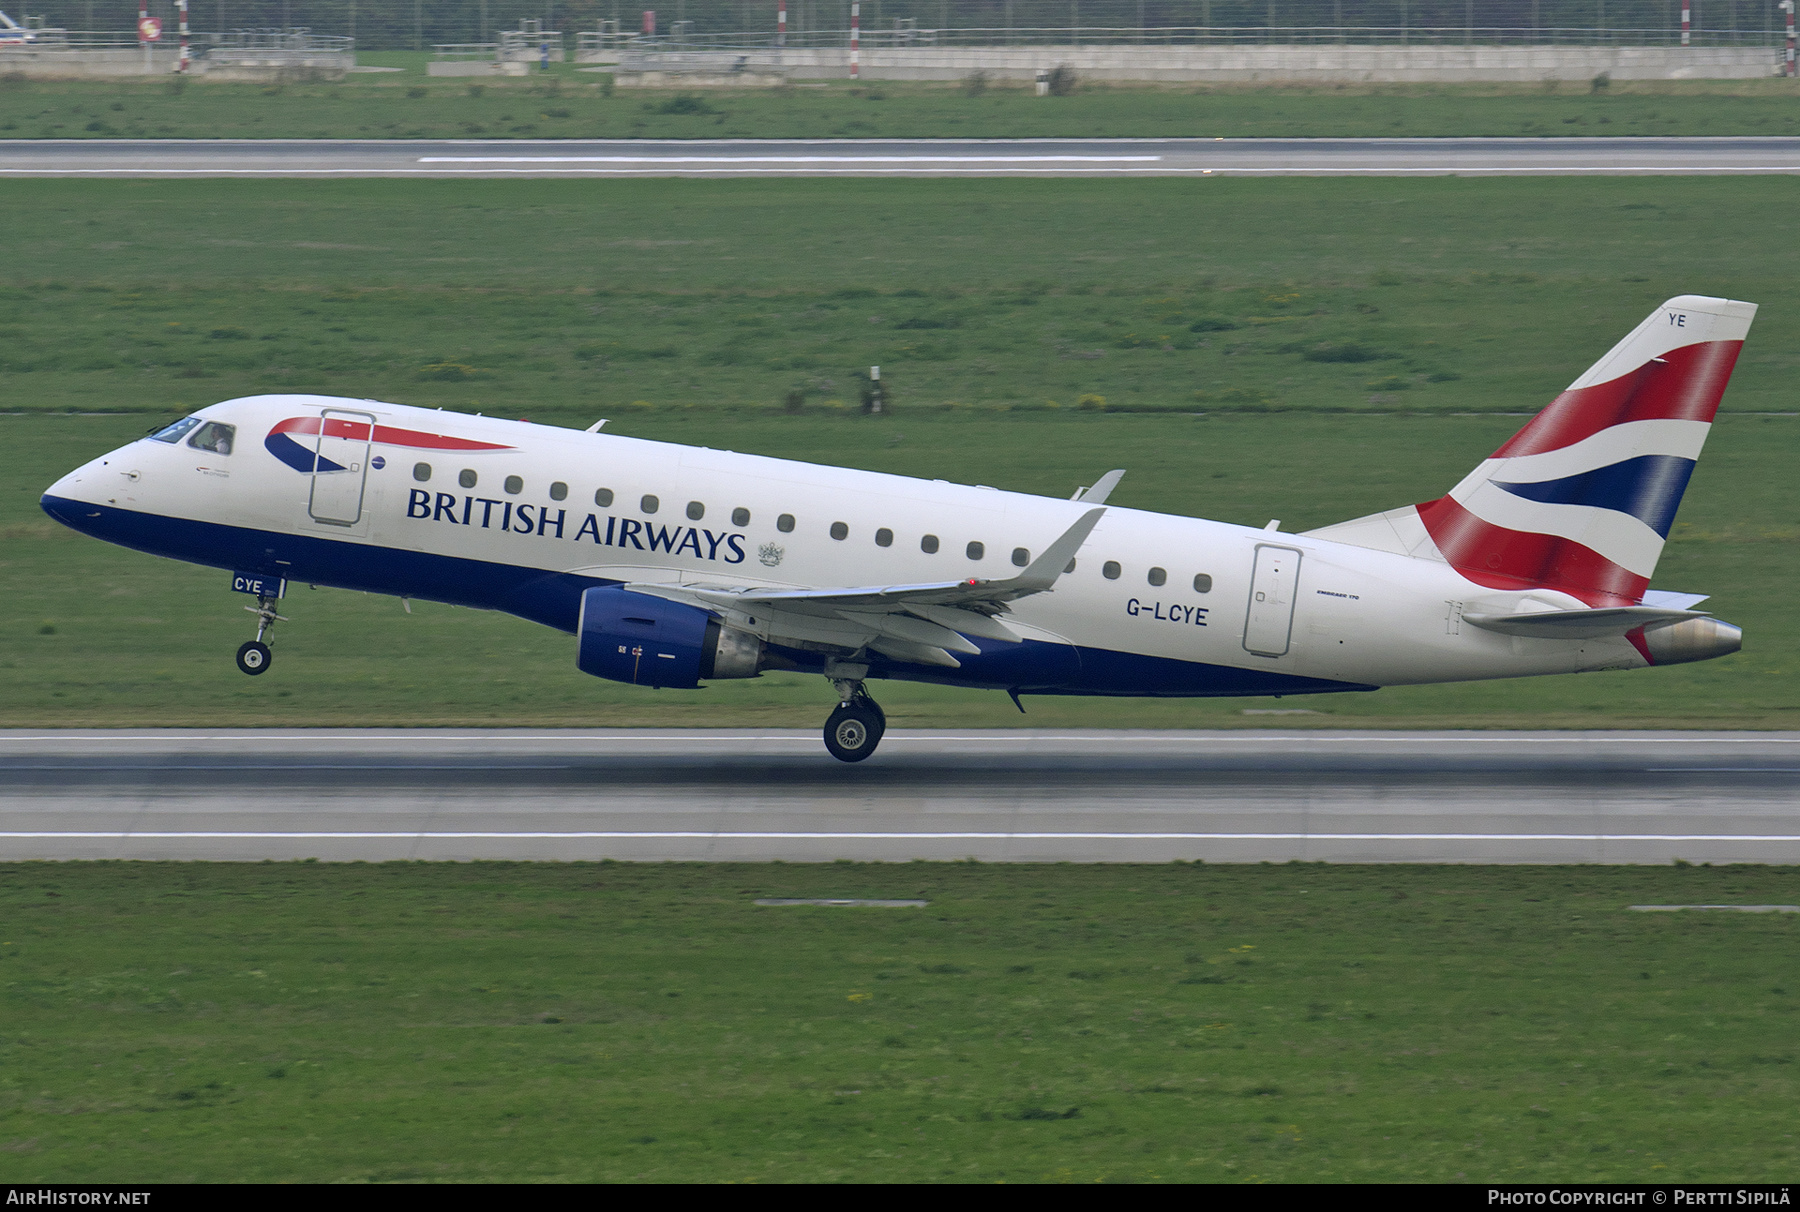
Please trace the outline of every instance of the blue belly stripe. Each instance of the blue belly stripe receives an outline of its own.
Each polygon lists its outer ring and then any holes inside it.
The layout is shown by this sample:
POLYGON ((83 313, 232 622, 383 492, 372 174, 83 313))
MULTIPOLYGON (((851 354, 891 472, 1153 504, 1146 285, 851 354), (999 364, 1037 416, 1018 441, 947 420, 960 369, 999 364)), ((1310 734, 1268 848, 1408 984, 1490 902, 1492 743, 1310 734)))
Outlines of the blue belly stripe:
MULTIPOLYGON (((572 634, 577 628, 582 592, 619 581, 305 535, 295 535, 174 518, 45 496, 41 506, 54 520, 93 537, 147 553, 228 570, 284 577, 288 580, 502 611, 572 634)), ((1223 697, 1367 691, 1376 686, 1032 640, 1016 644, 985 642, 980 655, 962 656, 959 670, 909 664, 871 655, 871 677, 1062 695, 1137 697, 1223 697)), ((780 652, 801 669, 822 670, 822 655, 785 648, 780 652)))

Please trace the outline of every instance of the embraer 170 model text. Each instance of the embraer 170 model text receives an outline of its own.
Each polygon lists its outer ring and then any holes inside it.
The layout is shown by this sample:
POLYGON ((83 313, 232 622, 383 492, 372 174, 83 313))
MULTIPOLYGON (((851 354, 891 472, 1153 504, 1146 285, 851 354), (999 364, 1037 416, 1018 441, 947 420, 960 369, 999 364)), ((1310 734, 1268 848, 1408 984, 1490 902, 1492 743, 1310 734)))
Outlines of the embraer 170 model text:
POLYGON ((871 755, 886 727, 867 680, 911 679, 1032 694, 1183 697, 1298 694, 1681 663, 1737 652, 1740 630, 1692 609, 1703 597, 1647 587, 1756 308, 1747 303, 1686 295, 1669 300, 1444 497, 1298 534, 1106 506, 1120 470, 1065 500, 810 464, 359 400, 293 395, 254 396, 217 404, 70 472, 44 494, 43 509, 69 527, 124 546, 232 571, 232 588, 257 595, 258 633, 237 655, 245 674, 269 668, 268 631, 289 580, 501 610, 575 634, 581 671, 638 685, 681 688, 778 669, 822 673, 840 700, 824 728, 827 749, 845 762, 871 755))

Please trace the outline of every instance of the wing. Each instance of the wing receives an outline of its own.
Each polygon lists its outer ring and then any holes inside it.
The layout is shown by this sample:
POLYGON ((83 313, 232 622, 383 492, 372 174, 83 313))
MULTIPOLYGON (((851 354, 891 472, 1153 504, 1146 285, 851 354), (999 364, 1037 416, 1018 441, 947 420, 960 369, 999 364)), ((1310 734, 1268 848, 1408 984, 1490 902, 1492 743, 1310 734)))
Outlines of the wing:
POLYGON ((954 653, 977 654, 982 650, 966 636, 1016 644, 1022 637, 1000 620, 1013 600, 1052 590, 1106 510, 1102 507, 1089 510, 1018 575, 1000 580, 969 579, 905 585, 804 589, 629 583, 628 590, 699 606, 718 614, 732 625, 782 645, 851 656, 868 648, 897 660, 958 668, 954 653))

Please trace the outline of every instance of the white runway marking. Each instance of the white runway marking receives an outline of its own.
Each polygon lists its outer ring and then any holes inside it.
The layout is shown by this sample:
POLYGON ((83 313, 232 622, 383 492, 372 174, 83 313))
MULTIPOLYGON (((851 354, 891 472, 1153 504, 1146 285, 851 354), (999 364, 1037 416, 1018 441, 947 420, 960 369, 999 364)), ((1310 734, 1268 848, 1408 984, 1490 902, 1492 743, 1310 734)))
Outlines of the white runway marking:
POLYGON ((655 156, 570 155, 566 156, 451 156, 420 157, 418 163, 472 164, 503 163, 546 164, 574 163, 666 165, 671 164, 788 164, 811 165, 855 164, 940 164, 1095 163, 1158 162, 1164 158, 1159 155, 1129 155, 1109 156, 1087 155, 925 155, 655 156))
POLYGON ((1669 772, 1696 773, 1800 773, 1800 768, 1766 767, 1708 767, 1644 768, 1644 772, 1654 773, 1669 772))
POLYGON ((335 764, 299 762, 291 763, 165 763, 121 764, 106 762, 94 767, 66 764, 13 764, 5 767, 6 772, 20 770, 70 772, 96 769, 110 771, 273 771, 285 772, 315 770, 350 771, 427 771, 436 770, 459 771, 484 771, 565 770, 583 768, 569 763, 544 764, 540 763, 471 764, 457 763, 381 763, 335 764))
POLYGON ((3 831, 0 839, 121 840, 627 840, 979 841, 1414 841, 1429 842, 1536 841, 1565 842, 1800 842, 1800 835, 1522 833, 1154 832, 925 832, 695 831, 3 831))
MULTIPOLYGON (((1359 744, 1529 745, 1728 744, 1771 745, 1800 743, 1800 736, 1757 735, 1627 736, 1592 734, 1524 736, 1516 734, 1349 734, 1340 731, 1273 734, 1236 732, 1178 739, 1168 734, 1104 734, 1104 745, 1165 744, 1182 739, 1196 747, 1281 743, 1309 745, 1353 739, 1359 744)), ((94 733, 0 734, 0 743, 79 742, 127 743, 148 741, 167 742, 317 741, 333 743, 389 743, 399 741, 467 745, 472 737, 461 731, 353 732, 315 731, 282 733, 253 730, 215 734, 146 730, 144 734, 94 733)), ((791 742, 817 748, 817 732, 810 730, 770 733, 693 730, 659 734, 625 731, 615 734, 590 734, 574 729, 562 733, 516 734, 504 731, 480 732, 480 743, 550 741, 635 745, 643 742, 692 741, 698 737, 713 741, 791 742)), ((883 745, 959 742, 979 744, 1096 742, 1096 733, 1064 734, 996 731, 977 734, 889 731, 883 745)))
POLYGON ((1122 166, 1116 167, 1070 165, 1058 168, 1010 167, 783 167, 750 168, 690 167, 675 169, 545 166, 513 168, 482 165, 459 173, 454 169, 381 167, 236 169, 232 168, 0 168, 0 176, 65 177, 89 176, 108 177, 151 176, 274 177, 340 176, 355 177, 552 175, 623 176, 806 176, 959 175, 992 176, 1044 174, 1058 176, 1199 175, 1289 177, 1313 176, 1380 177, 1527 175, 1643 175, 1676 176, 1800 174, 1800 166, 1481 166, 1326 168, 1122 166))

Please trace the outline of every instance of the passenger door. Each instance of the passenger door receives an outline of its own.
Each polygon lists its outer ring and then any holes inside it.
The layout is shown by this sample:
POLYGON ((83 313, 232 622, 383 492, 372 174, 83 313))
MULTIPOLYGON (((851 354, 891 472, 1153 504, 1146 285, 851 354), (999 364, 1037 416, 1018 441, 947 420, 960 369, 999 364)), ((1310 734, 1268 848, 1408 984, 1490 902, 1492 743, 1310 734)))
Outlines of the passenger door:
POLYGON ((354 526, 361 520, 374 418, 373 414, 337 409, 324 409, 321 414, 308 511, 311 518, 320 523, 347 527, 354 526))
POLYGON ((1254 654, 1273 657, 1284 655, 1289 649, 1298 572, 1302 554, 1293 548, 1257 545, 1243 644, 1245 649, 1254 654))

